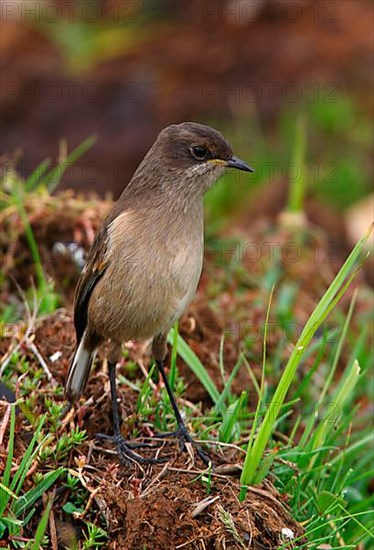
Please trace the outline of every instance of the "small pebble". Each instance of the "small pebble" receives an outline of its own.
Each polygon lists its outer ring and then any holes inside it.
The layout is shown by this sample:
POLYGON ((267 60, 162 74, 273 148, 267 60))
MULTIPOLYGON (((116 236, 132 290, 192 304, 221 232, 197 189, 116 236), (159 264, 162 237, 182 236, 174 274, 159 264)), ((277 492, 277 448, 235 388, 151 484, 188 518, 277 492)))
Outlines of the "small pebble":
POLYGON ((62 351, 57 351, 49 357, 50 361, 53 363, 60 359, 62 355, 62 351))
POLYGON ((283 539, 286 540, 293 540, 295 535, 294 536, 294 532, 291 529, 287 528, 282 528, 282 531, 281 531, 283 539))

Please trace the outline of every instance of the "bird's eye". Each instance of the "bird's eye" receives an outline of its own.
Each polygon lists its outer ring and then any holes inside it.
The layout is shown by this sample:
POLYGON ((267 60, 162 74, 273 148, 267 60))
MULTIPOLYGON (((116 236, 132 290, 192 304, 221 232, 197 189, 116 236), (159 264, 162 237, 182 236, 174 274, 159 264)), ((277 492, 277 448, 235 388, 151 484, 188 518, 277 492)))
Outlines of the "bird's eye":
POLYGON ((193 148, 192 146, 191 152, 195 159, 200 160, 205 160, 208 156, 208 151, 205 147, 201 146, 194 146, 193 148))

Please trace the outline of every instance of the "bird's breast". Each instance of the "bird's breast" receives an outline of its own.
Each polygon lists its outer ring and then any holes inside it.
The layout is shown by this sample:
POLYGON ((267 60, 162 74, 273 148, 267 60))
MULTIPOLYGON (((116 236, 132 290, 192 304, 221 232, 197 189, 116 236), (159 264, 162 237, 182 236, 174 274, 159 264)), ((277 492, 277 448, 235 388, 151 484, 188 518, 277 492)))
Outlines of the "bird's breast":
POLYGON ((175 226, 169 230, 167 226, 163 228, 146 224, 141 227, 136 223, 131 224, 130 217, 127 212, 122 219, 122 226, 116 225, 109 234, 108 247, 109 253, 107 270, 95 289, 91 298, 89 308, 89 318, 93 320, 96 330, 106 337, 121 341, 150 338, 171 327, 184 311, 194 296, 201 273, 203 254, 203 223, 197 223, 188 230, 181 224, 177 231, 175 226))

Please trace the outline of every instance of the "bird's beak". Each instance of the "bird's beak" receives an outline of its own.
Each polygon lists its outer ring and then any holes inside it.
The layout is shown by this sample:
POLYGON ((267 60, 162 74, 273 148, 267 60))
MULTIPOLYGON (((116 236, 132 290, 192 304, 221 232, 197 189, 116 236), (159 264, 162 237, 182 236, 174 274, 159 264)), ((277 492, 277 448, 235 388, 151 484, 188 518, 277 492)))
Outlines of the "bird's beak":
POLYGON ((227 168, 228 167, 237 169, 243 171, 250 172, 254 173, 254 169, 245 162, 239 158, 235 156, 231 157, 226 163, 227 168))

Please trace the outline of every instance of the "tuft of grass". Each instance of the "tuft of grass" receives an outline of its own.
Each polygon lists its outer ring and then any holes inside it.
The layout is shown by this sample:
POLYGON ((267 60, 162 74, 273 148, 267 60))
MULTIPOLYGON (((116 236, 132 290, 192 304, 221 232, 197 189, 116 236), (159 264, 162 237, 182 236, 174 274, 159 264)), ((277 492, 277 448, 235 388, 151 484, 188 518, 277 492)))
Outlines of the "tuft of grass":
POLYGON ((372 226, 367 232, 356 245, 337 275, 309 318, 296 344, 282 375, 258 432, 254 442, 250 438, 241 478, 243 488, 241 492, 241 501, 245 498, 246 491, 245 486, 256 482, 256 478, 259 466, 270 437, 277 423, 278 416, 284 401, 287 392, 293 380, 297 369, 301 363, 306 349, 316 331, 344 294, 358 271, 357 265, 362 254, 363 248, 371 232, 372 226))
MULTIPOLYGON (((32 488, 26 491, 23 490, 25 480, 32 464, 40 454, 41 450, 48 440, 48 435, 41 438, 42 428, 45 422, 45 415, 40 421, 22 459, 13 476, 11 474, 13 467, 15 432, 15 419, 17 403, 11 403, 10 408, 10 422, 8 448, 7 458, 4 472, 0 484, 0 538, 4 537, 7 532, 9 536, 21 535, 22 531, 32 518, 36 511, 35 504, 54 484, 65 471, 64 467, 59 467, 42 475, 32 488)), ((41 519, 36 537, 43 537, 44 518, 41 519)))
POLYGON ((87 550, 92 548, 96 549, 101 547, 107 543, 107 536, 108 536, 106 531, 100 527, 92 523, 87 523, 87 532, 85 535, 85 539, 82 546, 83 550, 87 550))
POLYGON ((37 242, 34 235, 25 206, 28 195, 46 192, 51 193, 56 189, 67 169, 92 147, 96 140, 96 136, 90 136, 68 155, 66 139, 61 141, 58 163, 48 171, 52 162, 49 158, 41 162, 26 180, 22 180, 16 172, 13 166, 9 166, 5 173, 2 183, 1 200, 1 209, 12 208, 16 210, 22 222, 26 238, 32 257, 36 275, 36 293, 40 315, 48 314, 56 310, 60 302, 60 297, 54 292, 53 283, 49 280, 44 271, 37 242))

